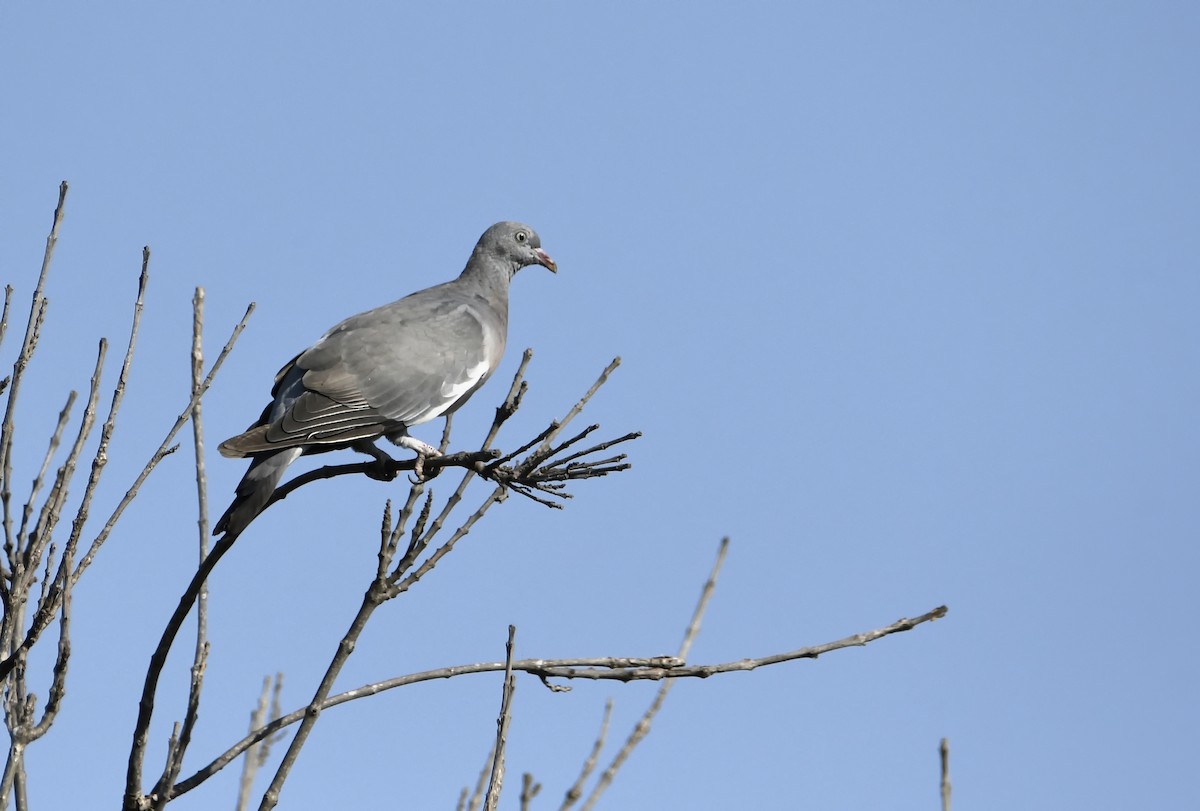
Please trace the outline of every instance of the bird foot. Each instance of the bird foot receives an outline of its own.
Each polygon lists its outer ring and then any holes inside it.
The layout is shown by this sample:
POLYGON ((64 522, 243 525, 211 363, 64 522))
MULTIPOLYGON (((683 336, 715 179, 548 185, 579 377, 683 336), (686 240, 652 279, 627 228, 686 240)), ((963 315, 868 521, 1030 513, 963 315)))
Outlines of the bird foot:
POLYGON ((424 469, 425 460, 430 457, 437 457, 442 455, 438 449, 422 441, 407 435, 396 441, 397 445, 414 451, 417 455, 414 461, 413 475, 409 477, 411 483, 415 484, 423 482, 434 477, 440 472, 440 467, 427 476, 424 469))

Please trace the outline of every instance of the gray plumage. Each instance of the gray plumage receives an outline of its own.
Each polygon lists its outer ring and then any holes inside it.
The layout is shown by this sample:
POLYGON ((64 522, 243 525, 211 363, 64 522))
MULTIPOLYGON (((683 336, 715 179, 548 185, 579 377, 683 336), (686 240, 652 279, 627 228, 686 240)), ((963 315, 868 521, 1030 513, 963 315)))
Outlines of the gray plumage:
POLYGON ((556 272, 556 265, 540 247, 540 238, 530 227, 514 222, 501 222, 484 231, 459 278, 412 294, 390 304, 351 317, 332 328, 318 342, 285 365, 276 376, 271 400, 254 426, 218 446, 222 456, 253 458, 231 505, 215 526, 214 533, 240 532, 262 511, 287 467, 301 455, 352 447, 383 461, 390 458, 373 444, 380 436, 422 455, 436 455, 438 450, 407 435, 407 428, 456 411, 495 371, 503 355, 507 334, 509 285, 514 274, 522 267, 538 263, 556 272))

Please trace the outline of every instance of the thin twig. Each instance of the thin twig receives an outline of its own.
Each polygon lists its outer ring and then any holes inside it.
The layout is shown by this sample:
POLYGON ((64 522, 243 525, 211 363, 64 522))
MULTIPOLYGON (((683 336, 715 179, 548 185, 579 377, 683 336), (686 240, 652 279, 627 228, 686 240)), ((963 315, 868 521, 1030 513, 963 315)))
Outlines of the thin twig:
MULTIPOLYGON (((170 801, 172 785, 177 778, 197 721, 206 665, 210 646, 207 637, 207 603, 208 591, 206 581, 201 583, 196 602, 197 628, 185 715, 176 746, 171 749, 162 777, 152 790, 158 808, 162 808, 170 801)), ((208 530, 207 497, 202 410, 202 398, 197 396, 202 391, 204 368, 203 341, 204 289, 197 286, 193 299, 193 329, 190 357, 191 391, 194 403, 192 411, 193 446, 198 505, 198 564, 202 564, 208 555, 208 530)))
POLYGON ((376 576, 364 596, 360 608, 338 647, 335 656, 328 666, 324 675, 285 754, 259 804, 259 811, 268 811, 277 805, 282 787, 315 725, 336 679, 355 647, 358 639, 374 611, 386 600, 386 582, 376 576))
MULTIPOLYGON (((32 516, 38 496, 42 488, 54 457, 61 443, 62 438, 69 420, 71 411, 78 395, 76 391, 71 391, 68 396, 67 401, 60 413, 56 427, 51 437, 45 456, 32 484, 30 495, 23 509, 21 523, 17 536, 19 545, 28 551, 30 547, 27 542, 29 525, 29 521, 32 516)), ((27 553, 26 568, 29 568, 29 556, 27 553)))
MULTIPOLYGON (((130 810, 142 808, 141 777, 158 680, 176 636, 211 571, 231 547, 238 533, 225 533, 201 564, 182 596, 179 604, 169 620, 149 663, 139 707, 127 769, 124 807, 130 810)), ((210 386, 215 375, 232 349, 254 309, 252 302, 214 362, 199 391, 194 394, 188 404, 114 512, 72 575, 72 581, 77 580, 105 540, 126 506, 136 495, 141 484, 163 457, 170 452, 169 444, 191 416, 193 408, 210 386)))
MULTIPOLYGON (((0 679, 7 679, 3 693, 6 726, 10 737, 9 753, 0 783, 0 808, 7 808, 12 794, 18 810, 27 808, 24 749, 37 731, 34 724, 36 698, 28 689, 25 665, 28 649, 52 620, 54 613, 38 611, 28 632, 23 633, 30 587, 38 569, 41 554, 50 544, 49 537, 28 542, 28 537, 14 538, 11 505, 13 473, 12 459, 15 425, 14 415, 21 382, 34 353, 43 326, 48 304, 44 290, 64 210, 67 185, 62 183, 59 190, 59 196, 38 279, 32 298, 25 334, 11 377, 4 380, 8 395, 3 419, 0 423, 0 514, 2 518, 5 556, 8 564, 4 573, 8 581, 0 592, 4 610, 0 626, 0 653, 6 657, 0 664, 0 679), (24 642, 16 643, 23 634, 24 642)), ((51 685, 51 703, 47 725, 56 713, 61 694, 51 685)), ((38 603, 43 605, 57 600, 43 584, 38 603)), ((7 292, 2 321, 6 331, 11 292, 7 292)), ((60 637, 59 659, 70 649, 60 637)), ((26 527, 28 506, 21 527, 26 527)), ((56 683, 59 665, 56 661, 56 683)))
POLYGON ((42 717, 35 725, 29 727, 25 735, 26 742, 31 742, 46 734, 56 718, 66 691, 66 678, 71 651, 70 634, 72 599, 73 592, 66 578, 60 574, 59 583, 61 590, 61 598, 58 610, 59 620, 59 632, 56 658, 52 671, 52 679, 42 717))
POLYGON ((511 705, 515 684, 512 667, 512 660, 516 627, 509 624, 506 648, 506 665, 500 713, 497 722, 497 733, 491 770, 484 811, 496 811, 502 787, 505 769, 505 751, 509 726, 511 721, 511 705))
MULTIPOLYGON (((3 309, 0 313, 0 344, 2 344, 7 332, 11 302, 14 289, 11 285, 6 285, 4 298, 3 309)), ((4 383, 4 387, 7 387, 7 377, 4 383)))
POLYGON ((40 272, 33 294, 30 312, 22 347, 14 364, 14 368, 8 387, 8 398, 3 420, 0 424, 0 475, 4 479, 0 484, 0 502, 3 512, 3 524, 6 549, 13 549, 11 518, 9 510, 12 468, 11 461, 15 407, 24 373, 32 357, 45 315, 47 303, 43 294, 64 213, 68 184, 64 180, 60 185, 57 205, 54 212, 52 224, 47 240, 40 272))
POLYGON ((495 440, 501 427, 516 411, 519 407, 527 389, 525 375, 533 356, 533 348, 527 348, 523 351, 522 358, 514 375, 510 389, 502 405, 497 408, 493 422, 481 447, 485 449, 490 448, 495 440))
POLYGON ((136 478, 80 562, 73 575, 73 580, 77 581, 84 571, 90 564, 124 511, 136 496, 142 485, 161 460, 177 449, 171 445, 177 434, 191 417, 192 411, 197 400, 204 395, 211 386, 215 376, 232 350, 256 306, 251 302, 240 322, 235 326, 228 340, 215 360, 206 377, 200 391, 190 399, 187 405, 179 415, 160 445, 152 454, 150 459, 136 478))
MULTIPOLYGON (((108 415, 101 429, 100 441, 94 454, 84 492, 72 522, 71 532, 64 547, 55 586, 50 593, 51 598, 44 610, 54 611, 59 602, 67 599, 78 578, 71 577, 80 538, 89 516, 91 503, 108 460, 108 451, 126 386, 144 307, 144 299, 149 277, 148 268, 150 253, 148 247, 144 249, 127 348, 113 393, 108 415)), ((105 354, 106 342, 102 340, 96 368, 92 381, 92 392, 76 444, 65 467, 56 507, 47 514, 47 520, 40 523, 40 535, 48 537, 56 521, 62 500, 66 498, 66 484, 72 478, 77 458, 91 429, 95 413, 95 398, 98 393, 99 377, 105 354)))
POLYGON ((564 418, 557 423, 558 428, 543 440, 542 448, 548 448, 562 430, 580 413, 595 394, 606 382, 608 378, 621 362, 621 357, 616 357, 609 364, 581 399, 572 407, 564 418))
MULTIPOLYGON (((23 604, 32 576, 34 567, 52 537, 66 499, 68 486, 74 475, 77 463, 93 425, 99 396, 100 380, 106 353, 107 342, 101 338, 89 390, 89 396, 75 439, 66 459, 57 471, 54 483, 44 502, 37 522, 18 558, 12 581, 12 600, 23 604)), ((16 634, 20 632, 19 612, 9 612, 5 617, 4 637, 9 653, 0 664, 0 680, 21 662, 21 657, 34 645, 59 611, 65 591, 72 585, 66 575, 73 564, 74 549, 69 541, 50 585, 39 600, 35 614, 19 645, 15 643, 16 634)))
POLYGON ((7 807, 8 799, 18 775, 23 769, 23 763, 24 743, 14 738, 10 744, 8 756, 6 761, 2 780, 0 780, 0 798, 4 803, 3 807, 7 807))
POLYGON ((939 745, 940 767, 941 776, 940 781, 940 787, 941 805, 942 811, 951 811, 951 785, 949 773, 949 748, 947 738, 942 738, 939 745))
MULTIPOLYGON (((57 470, 54 482, 43 504, 30 537, 40 539, 29 544, 34 555, 41 553, 35 546, 52 537, 60 519, 78 464, 95 423, 100 393, 102 373, 105 365, 108 342, 102 338, 99 342, 96 360, 90 381, 88 396, 74 441, 64 460, 57 470)), ((59 564, 60 572, 56 575, 55 582, 69 573, 70 567, 59 564)), ((68 542, 67 557, 73 558, 77 545, 68 542)), ((89 481, 98 479, 99 471, 94 465, 89 481)), ((55 607, 46 601, 40 608, 49 611, 55 607)), ((80 526, 78 509, 72 531, 76 526, 80 526)), ((50 596, 58 597, 52 592, 50 596)))
POLYGON ((18 767, 14 777, 14 805, 15 811, 28 811, 29 807, 27 789, 27 776, 23 758, 18 762, 18 767))
POLYGON ((540 792, 542 787, 540 783, 535 782, 533 775, 527 772, 522 774, 522 789, 520 797, 520 811, 530 811, 532 806, 532 801, 540 792))
MULTIPOLYGON (((237 811, 243 811, 248 807, 255 776, 268 757, 273 738, 269 737, 247 748, 243 762, 243 770, 239 782, 239 792, 236 806, 237 811)), ((250 728, 251 732, 279 716, 279 695, 282 683, 282 674, 277 673, 273 680, 269 677, 264 678, 261 695, 255 710, 251 713, 250 728)))
MULTIPOLYGON (((203 348, 203 327, 205 292, 202 287, 196 287, 193 300, 193 339, 191 349, 192 392, 194 403, 192 420, 197 483, 199 550, 200 561, 207 556, 209 535, 207 497, 207 482, 204 449, 204 436, 202 414, 202 394, 204 361, 203 348)), ((207 592, 205 588, 199 598, 199 616, 203 619, 207 592)), ((203 636, 204 626, 202 621, 198 630, 203 636)))
MULTIPOLYGON (((667 679, 660 687, 656 696, 606 770, 602 772, 596 784, 582 806, 583 811, 592 809, 614 778, 617 772, 632 753, 633 749, 643 740, 650 730, 653 719, 661 708, 675 680, 667 679)), ((685 661, 700 628, 701 621, 715 588, 717 577, 721 569, 728 550, 729 540, 727 536, 721 540, 716 558, 709 576, 702 589, 701 594, 680 646, 678 658, 685 661)))
POLYGON ((613 707, 612 699, 610 697, 605 704, 605 709, 599 732, 591 750, 583 765, 579 776, 576 781, 567 792, 559 811, 567 811, 582 797, 584 786, 597 765, 599 756, 604 746, 608 731, 613 707))
MULTIPOLYGON (((434 569, 441 559, 451 552, 459 540, 466 536, 474 525, 478 522, 492 505, 504 500, 506 493, 503 488, 497 487, 453 534, 418 567, 401 580, 390 585, 388 597, 392 598, 408 590, 424 576, 434 569)), ((449 510, 445 509, 436 519, 420 542, 423 548, 434 535, 441 529, 442 523, 449 510)), ((460 498, 467 482, 472 473, 468 470, 458 490, 450 499, 460 498)), ((403 572, 398 568, 389 577, 390 583, 403 572)))
POLYGON ((478 811, 482 807, 487 785, 487 781, 491 772, 491 765, 494 759, 495 750, 494 745, 488 753, 483 766, 477 778, 477 782, 474 791, 471 793, 470 798, 465 807, 469 811, 478 811))

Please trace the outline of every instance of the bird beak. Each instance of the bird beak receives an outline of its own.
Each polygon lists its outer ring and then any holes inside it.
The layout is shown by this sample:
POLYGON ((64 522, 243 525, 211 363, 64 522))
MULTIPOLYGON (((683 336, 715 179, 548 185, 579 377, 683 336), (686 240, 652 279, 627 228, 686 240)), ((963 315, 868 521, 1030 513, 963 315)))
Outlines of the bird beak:
POLYGON ((557 273, 557 265, 545 251, 539 248, 534 250, 538 259, 538 263, 542 265, 552 272, 557 273))

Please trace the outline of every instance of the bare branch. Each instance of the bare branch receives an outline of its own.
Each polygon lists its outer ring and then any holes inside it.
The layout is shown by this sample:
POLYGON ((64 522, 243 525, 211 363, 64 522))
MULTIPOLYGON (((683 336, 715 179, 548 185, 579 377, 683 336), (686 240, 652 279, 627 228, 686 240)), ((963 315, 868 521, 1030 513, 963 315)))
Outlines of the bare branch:
POLYGON ((3 807, 7 807, 8 799, 18 775, 23 769, 24 742, 13 740, 10 745, 2 779, 0 779, 0 800, 4 803, 3 807))
POLYGON ((231 547, 238 536, 234 533, 227 533, 214 546, 209 555, 200 566, 186 589, 168 623, 149 663, 139 706, 139 715, 134 729, 133 742, 127 767, 126 787, 124 809, 142 809, 144 797, 141 792, 141 777, 148 737, 148 731, 153 712, 155 695, 159 678, 174 640, 206 579, 218 562, 231 547))
MULTIPOLYGON (((243 770, 239 783, 239 792, 236 807, 237 811, 243 811, 248 807, 251 792, 256 774, 266 761, 274 738, 270 737, 256 743, 246 751, 243 763, 243 770)), ((277 718, 279 714, 279 696, 282 684, 282 674, 277 673, 273 680, 269 677, 264 678, 262 691, 255 711, 251 713, 250 728, 251 732, 261 727, 268 721, 277 718)))
MULTIPOLYGON (((653 719, 661 708, 674 682, 668 678, 660 687, 654 700, 631 732, 626 741, 606 770, 601 775, 582 807, 586 811, 594 807, 603 793, 611 783, 617 772, 632 753, 633 749, 643 740, 650 730, 653 719)), ((701 621, 715 588, 717 577, 723 565, 728 550, 729 540, 727 536, 721 540, 715 562, 708 578, 702 589, 701 594, 679 649, 678 658, 685 661, 700 627, 701 621)))
POLYGON ((540 792, 542 787, 540 783, 536 783, 532 774, 527 772, 522 775, 522 789, 520 797, 520 811, 530 811, 532 801, 540 792))
POLYGON ((72 599, 72 590, 67 579, 60 574, 59 583, 61 590, 60 605, 58 609, 59 621, 59 635, 56 659, 52 671, 52 679, 42 717, 38 723, 28 728, 24 736, 27 742, 31 742, 46 734, 56 718, 65 694, 66 678, 71 651, 70 634, 72 599))
POLYGON ((533 356, 532 348, 525 348, 508 393, 502 405, 497 408, 493 423, 481 447, 485 449, 491 447, 504 423, 517 411, 527 390, 527 384, 525 380, 525 374, 533 356))
MULTIPOLYGON (((624 682, 684 678, 707 678, 718 674, 753 670, 757 668, 802 659, 815 659, 826 653, 845 648, 863 646, 889 635, 908 631, 924 623, 944 617, 949 609, 941 606, 913 619, 901 619, 887 626, 819 645, 801 648, 790 652, 709 665, 686 666, 677 657, 604 657, 577 659, 535 659, 513 661, 513 672, 524 672, 540 678, 611 680, 624 682)), ((408 675, 370 684, 329 697, 320 705, 322 711, 344 703, 412 684, 478 673, 488 673, 506 670, 505 662, 490 662, 447 667, 408 675)), ((257 741, 301 720, 310 709, 305 707, 282 716, 246 737, 190 777, 177 783, 174 791, 177 796, 194 788, 220 770, 257 741)))
POLYGON ((23 757, 19 760, 14 781, 14 803, 15 811, 28 811, 29 807, 27 792, 27 779, 23 757))
MULTIPOLYGON (((54 457, 57 452, 70 417, 70 413, 77 398, 77 392, 71 391, 68 396, 67 401, 60 413, 56 427, 52 434, 48 447, 41 466, 33 481, 30 494, 23 509, 21 523, 17 536, 19 545, 28 551, 29 547, 26 543, 29 521, 32 516, 39 493, 44 485, 46 476, 54 457)), ((29 567, 28 559, 25 565, 29 567)))
MULTIPOLYGON (((107 342, 101 339, 91 380, 88 401, 75 439, 65 461, 59 468, 49 494, 44 502, 37 522, 32 532, 20 542, 20 548, 14 559, 16 564, 12 574, 12 600, 23 603, 35 569, 52 536, 67 496, 68 486, 74 475, 77 463, 93 425, 99 394, 100 379, 106 353, 107 342)), ((4 635, 9 655, 0 663, 0 679, 21 663, 24 655, 36 642, 53 621, 60 607, 64 591, 69 588, 64 575, 70 570, 74 550, 69 540, 56 574, 48 589, 44 587, 35 614, 19 645, 14 641, 21 632, 22 613, 9 611, 5 617, 4 635)))
POLYGON ((82 573, 89 565, 126 508, 136 496, 141 486, 156 467, 160 461, 176 449, 170 445, 178 433, 191 417, 193 408, 211 385, 214 378, 233 348, 256 306, 251 302, 240 322, 235 327, 205 378, 200 390, 194 394, 185 408, 180 414, 160 445, 143 468, 98 535, 72 575, 73 581, 77 582, 82 573))
MULTIPOLYGON (((378 461, 372 461, 323 466, 298 475, 276 488, 264 509, 286 498, 297 489, 312 482, 345 475, 362 474, 382 476, 393 479, 398 472, 415 470, 416 459, 386 461, 382 466, 378 461)), ((428 457, 423 461, 427 478, 431 478, 442 469, 456 467, 474 471, 477 465, 493 460, 497 454, 493 451, 465 451, 437 457, 428 457)))
MULTIPOLYGON (((478 811, 482 806, 487 785, 487 781, 490 775, 495 753, 494 744, 488 753, 484 764, 478 776, 476 786, 468 801, 463 807, 468 811, 478 811)), ((464 800, 467 791, 464 787, 462 795, 464 800)))
POLYGON ((621 363, 620 357, 616 357, 609 364, 581 399, 574 405, 563 419, 558 422, 558 428, 543 440, 543 448, 548 448, 560 431, 564 428, 585 408, 587 404, 600 388, 606 383, 609 376, 621 363))
MULTIPOLYGON (((401 580, 394 582, 403 571, 399 566, 388 578, 390 584, 387 598, 395 597, 409 589, 424 576, 434 569, 439 561, 453 550, 458 541, 467 535, 471 529, 483 516, 492 505, 504 500, 506 494, 503 488, 498 487, 492 492, 456 531, 417 568, 401 580)), ((452 508, 449 501, 448 505, 436 519, 431 527, 418 542, 422 549, 439 530, 445 517, 452 508)), ((451 500, 460 496, 472 474, 468 472, 451 500)))
MULTIPOLYGON (((177 778, 197 721, 207 659, 210 647, 207 637, 207 581, 202 581, 197 595, 196 604, 197 631, 189 683, 189 690, 185 714, 176 746, 172 747, 162 776, 151 792, 159 809, 166 806, 171 794, 171 787, 177 778)), ((202 410, 202 391, 204 370, 203 339, 204 289, 197 286, 193 299, 193 330, 190 357, 191 391, 193 398, 192 418, 194 458, 198 505, 198 563, 202 565, 208 554, 208 528, 207 497, 202 410)))
POLYGON ((485 811, 496 811, 501 791, 505 769, 505 750, 508 731, 511 720, 511 704, 515 686, 512 667, 512 659, 516 627, 509 624, 506 648, 506 663, 505 676, 503 684, 500 714, 497 720, 497 734, 488 789, 485 804, 485 811))
POLYGON ((940 780, 940 789, 941 805, 942 811, 951 811, 951 785, 949 773, 949 748, 947 738, 942 738, 940 742, 939 748, 941 779, 940 780))
POLYGON ((611 698, 606 701, 604 714, 598 735, 576 781, 567 792, 560 807, 560 811, 567 811, 582 797, 584 785, 597 765, 599 756, 604 746, 611 718, 613 703, 611 698))
POLYGON ((338 646, 337 651, 306 710, 303 714, 303 719, 259 805, 260 811, 268 811, 277 805, 282 787, 317 721, 338 674, 353 651, 358 639, 374 610, 386 600, 386 581, 376 576, 365 594, 357 614, 338 646))
MULTIPOLYGON (((64 180, 60 185, 58 198, 38 280, 33 293, 30 314, 22 346, 14 365, 8 388, 8 398, 3 420, 0 424, 0 474, 3 478, 0 488, 6 551, 13 549, 13 541, 10 510, 11 454, 13 438, 15 407, 24 372, 32 358, 44 319, 47 305, 44 290, 64 213, 68 185, 64 180)), ((8 299, 7 295, 4 316, 7 327, 8 299)))
MULTIPOLYGON (((89 516, 90 506, 108 459, 108 451, 115 426, 116 418, 122 403, 139 331, 148 279, 149 247, 144 247, 127 348, 114 388, 108 415, 101 429, 100 439, 94 455, 82 498, 72 522, 72 529, 64 549, 58 577, 64 594, 68 593, 77 581, 72 572, 79 541, 89 516)), ((93 394, 89 400, 80 434, 81 440, 89 433, 94 420, 95 406, 105 342, 102 341, 101 354, 92 383, 93 394)), ((64 482, 69 481, 74 468, 75 460, 82 448, 82 441, 77 441, 68 465, 70 472, 64 482)), ((52 512, 42 532, 47 535, 57 517, 57 512, 52 512)), ((65 485, 61 493, 65 498, 65 485)))
MULTIPOLYGON (((141 776, 157 685, 169 651, 180 628, 213 568, 228 551, 237 537, 237 533, 226 533, 203 560, 182 596, 179 604, 169 620, 149 663, 139 708, 127 770, 124 808, 137 809, 142 807, 141 776)), ((141 485, 161 459, 172 450, 168 445, 191 416, 196 404, 207 390, 243 330, 255 307, 252 302, 222 349, 198 391, 194 393, 188 404, 110 518, 73 574, 71 579, 77 580, 105 540, 126 506, 132 501, 141 485)))
MULTIPOLYGON (((5 292, 3 309, 0 313, 0 343, 1 345, 7 332, 12 295, 15 289, 10 285, 5 285, 5 292)), ((9 379, 5 378, 0 391, 7 387, 9 379)))
MULTIPOLYGON (((209 534, 207 500, 207 483, 204 450, 204 437, 202 413, 203 377, 204 360, 203 351, 203 327, 205 292, 202 287, 196 287, 193 300, 193 338, 191 350, 192 393, 194 404, 192 411, 193 440, 196 474, 198 507, 199 555, 201 560, 207 556, 209 534)), ((204 634, 203 616, 207 593, 204 589, 199 598, 200 635, 204 634)))

